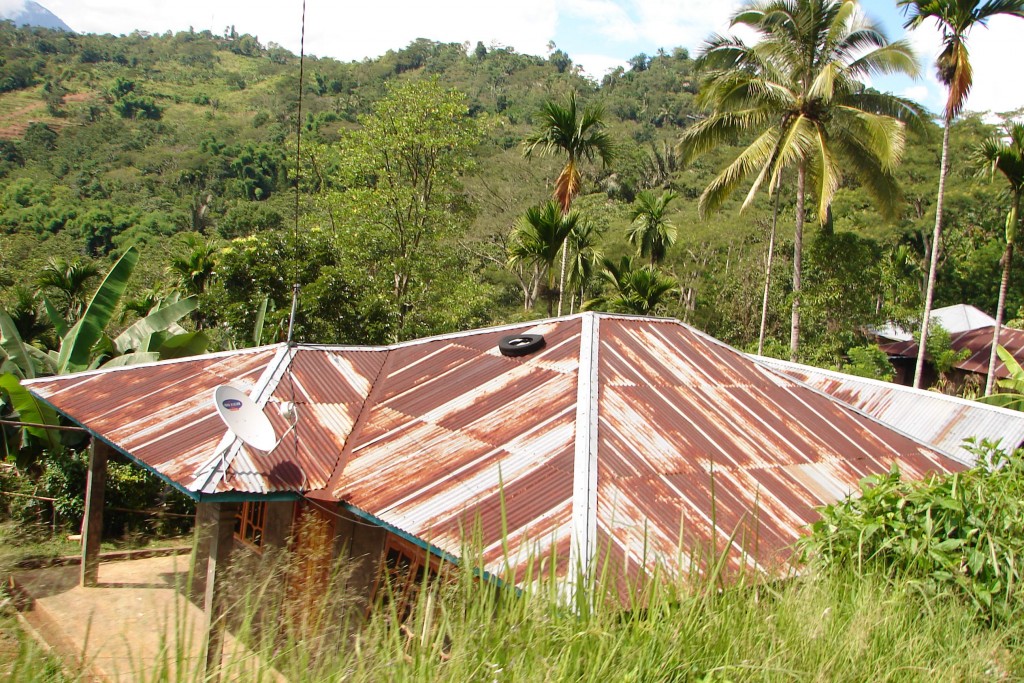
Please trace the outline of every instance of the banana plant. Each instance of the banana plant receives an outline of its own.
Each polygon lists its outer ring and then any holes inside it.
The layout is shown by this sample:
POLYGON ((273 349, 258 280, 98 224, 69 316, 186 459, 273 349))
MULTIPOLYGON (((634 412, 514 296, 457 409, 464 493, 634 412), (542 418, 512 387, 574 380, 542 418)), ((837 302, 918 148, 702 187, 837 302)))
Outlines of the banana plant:
POLYGON ((139 259, 138 251, 131 247, 113 266, 95 292, 80 318, 70 327, 53 305, 44 298, 44 306, 55 328, 62 337, 59 349, 46 352, 23 342, 10 316, 0 308, 0 393, 0 414, 34 426, 2 432, 5 454, 38 455, 39 448, 54 448, 61 443, 54 430, 46 429, 45 425, 58 425, 58 416, 51 408, 35 399, 21 384, 21 380, 44 375, 64 374, 103 367, 113 367, 199 354, 207 350, 210 341, 203 332, 188 332, 177 322, 197 308, 198 300, 194 295, 180 300, 177 295, 154 306, 146 316, 138 320, 112 339, 105 330, 111 322, 125 292, 128 281, 139 259))
POLYGON ((0 376, 0 415, 4 419, 16 418, 25 425, 19 428, 11 428, 7 425, 0 426, 0 442, 6 459, 14 458, 20 468, 31 464, 37 450, 36 445, 42 448, 56 448, 59 444, 59 438, 54 430, 47 429, 45 425, 55 426, 59 424, 58 415, 52 408, 36 399, 21 385, 20 380, 34 378, 37 373, 37 361, 29 349, 41 354, 38 350, 23 342, 13 321, 5 310, 0 309, 0 368, 3 372, 0 376))
POLYGON ((1003 346, 999 345, 996 350, 998 356, 1005 366, 1009 375, 1006 379, 997 380, 997 385, 1002 391, 976 399, 982 402, 1012 409, 1024 411, 1024 370, 1011 353, 1006 350, 1003 346))

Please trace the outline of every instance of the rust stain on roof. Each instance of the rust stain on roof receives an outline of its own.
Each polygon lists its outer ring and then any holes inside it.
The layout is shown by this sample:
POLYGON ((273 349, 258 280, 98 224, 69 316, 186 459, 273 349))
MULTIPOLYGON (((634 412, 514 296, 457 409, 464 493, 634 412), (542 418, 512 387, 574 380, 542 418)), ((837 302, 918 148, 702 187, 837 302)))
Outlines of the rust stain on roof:
POLYGON ((613 580, 621 596, 657 562, 684 573, 728 546, 730 567, 771 567, 787 559, 792 542, 816 516, 815 507, 854 490, 863 476, 885 472, 896 462, 909 476, 959 469, 958 462, 791 378, 760 366, 743 354, 677 321, 587 313, 558 319, 459 333, 372 349, 322 346, 277 346, 137 367, 27 382, 32 391, 142 463, 198 495, 292 492, 341 501, 457 557, 467 536, 481 545, 485 570, 521 581, 530 575, 530 561, 544 555, 568 578, 575 548, 587 547, 602 557, 592 568, 622 574, 613 580), (271 453, 256 453, 233 438, 213 410, 210 394, 225 382, 246 390, 263 409, 282 441, 271 453), (496 346, 506 334, 543 333, 545 348, 523 357, 504 357, 496 346), (280 407, 295 403, 295 422, 280 407))

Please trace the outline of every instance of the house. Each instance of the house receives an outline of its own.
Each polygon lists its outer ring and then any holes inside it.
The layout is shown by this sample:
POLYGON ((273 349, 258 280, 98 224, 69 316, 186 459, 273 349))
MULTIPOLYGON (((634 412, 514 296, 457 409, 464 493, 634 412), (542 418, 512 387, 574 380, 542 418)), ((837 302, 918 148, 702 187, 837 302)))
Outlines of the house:
MULTIPOLYGON (((930 320, 941 325, 943 329, 952 334, 956 334, 967 331, 995 327, 995 319, 974 306, 967 304, 958 304, 932 310, 930 320)), ((905 329, 901 326, 893 323, 889 323, 885 325, 871 330, 880 343, 888 343, 914 340, 913 332, 905 329)))
MULTIPOLYGON (((950 348, 955 351, 967 351, 963 359, 956 362, 950 380, 954 386, 959 387, 969 383, 984 387, 993 343, 994 326, 964 330, 950 334, 950 348)), ((897 372, 895 382, 911 385, 919 347, 918 342, 912 339, 879 345, 889 358, 897 372)), ((1001 326, 998 344, 1005 348, 1020 362, 1024 362, 1024 331, 1001 326)), ((997 380, 1006 378, 1010 375, 1003 362, 997 358, 995 373, 997 380)), ((933 369, 926 365, 924 376, 926 386, 934 384, 936 377, 933 369)))
POLYGON ((577 576, 603 576, 606 589, 622 598, 656 566, 683 576, 715 553, 725 553, 729 570, 772 571, 788 561, 792 544, 817 516, 815 508, 855 491, 862 477, 887 472, 895 463, 910 477, 962 469, 964 461, 899 432, 844 403, 768 367, 679 321, 590 313, 471 331, 373 348, 286 344, 26 381, 27 389, 94 435, 85 528, 83 582, 95 581, 95 556, 105 457, 115 450, 196 500, 203 543, 195 561, 207 564, 207 611, 213 625, 219 612, 217 581, 236 544, 256 549, 287 542, 298 509, 318 514, 330 524, 335 558, 352 565, 352 586, 370 599, 380 575, 399 565, 435 569, 441 561, 458 562, 466 535, 476 538, 482 575, 524 587, 538 560, 572 592, 577 576), (237 439, 213 408, 212 393, 226 383, 248 394, 271 422, 280 441, 265 453, 237 439))

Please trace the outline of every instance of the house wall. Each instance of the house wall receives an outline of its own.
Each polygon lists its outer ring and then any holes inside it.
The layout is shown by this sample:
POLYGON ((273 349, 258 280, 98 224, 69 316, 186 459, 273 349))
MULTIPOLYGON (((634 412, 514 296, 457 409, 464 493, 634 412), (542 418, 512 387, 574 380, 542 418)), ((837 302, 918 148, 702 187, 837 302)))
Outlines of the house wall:
POLYGON ((365 609, 369 607, 369 601, 380 571, 380 565, 387 536, 386 529, 367 522, 338 506, 336 512, 337 516, 334 555, 337 561, 347 563, 348 582, 347 587, 351 594, 361 601, 360 608, 365 609))
POLYGON ((267 503, 266 519, 264 528, 263 543, 264 547, 287 548, 291 535, 296 503, 292 501, 274 501, 267 503))

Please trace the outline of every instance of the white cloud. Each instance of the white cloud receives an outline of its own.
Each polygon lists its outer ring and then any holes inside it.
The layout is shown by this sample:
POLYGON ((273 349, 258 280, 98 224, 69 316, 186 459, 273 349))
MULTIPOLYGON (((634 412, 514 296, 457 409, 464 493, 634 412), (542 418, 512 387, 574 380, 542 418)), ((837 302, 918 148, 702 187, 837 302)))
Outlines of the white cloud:
POLYGON ((24 10, 25 0, 0 0, 0 16, 14 18, 21 14, 24 10))
POLYGON ((574 64, 582 69, 584 73, 592 79, 599 83, 605 75, 618 67, 628 68, 628 62, 624 60, 599 54, 578 54, 572 56, 574 64))

